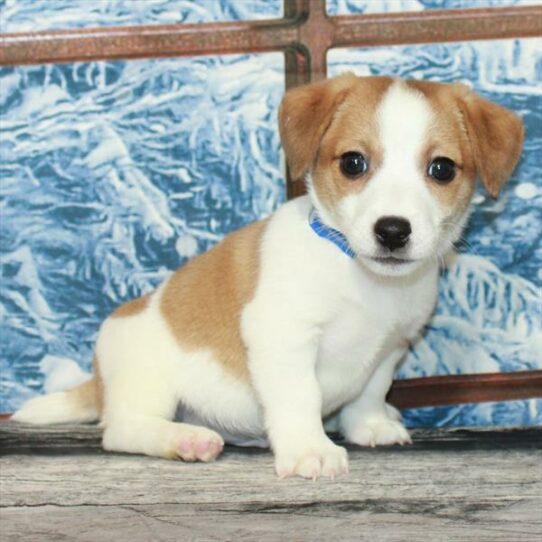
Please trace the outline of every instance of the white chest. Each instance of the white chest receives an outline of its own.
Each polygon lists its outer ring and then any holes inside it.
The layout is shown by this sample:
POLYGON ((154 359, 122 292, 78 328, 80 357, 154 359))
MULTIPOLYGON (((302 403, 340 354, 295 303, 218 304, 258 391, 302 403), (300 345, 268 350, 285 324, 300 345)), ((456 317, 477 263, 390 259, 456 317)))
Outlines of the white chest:
POLYGON ((363 284, 353 289, 352 299, 345 298, 335 312, 335 316, 323 326, 319 344, 316 372, 321 387, 325 415, 359 395, 376 367, 391 352, 406 348, 408 342, 417 335, 429 319, 435 304, 437 294, 436 270, 423 282, 412 287, 394 288, 370 288, 363 284))

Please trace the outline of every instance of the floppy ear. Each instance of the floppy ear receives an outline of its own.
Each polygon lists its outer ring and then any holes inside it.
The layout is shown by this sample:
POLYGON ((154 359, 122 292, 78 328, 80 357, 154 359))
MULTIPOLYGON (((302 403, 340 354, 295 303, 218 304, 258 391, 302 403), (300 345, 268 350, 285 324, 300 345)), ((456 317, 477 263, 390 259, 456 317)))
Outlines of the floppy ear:
POLYGON ((488 193, 495 198, 499 195, 501 188, 513 171, 520 157, 522 151, 524 138, 524 127, 520 118, 512 112, 498 105, 480 97, 465 86, 460 85, 461 96, 459 102, 466 126, 472 149, 477 172, 488 193))
POLYGON ((282 143, 293 180, 297 180, 303 177, 309 170, 316 156, 320 142, 330 124, 337 107, 343 102, 349 91, 358 78, 352 74, 348 73, 326 81, 306 85, 289 90, 284 96, 279 111, 279 128, 282 143))

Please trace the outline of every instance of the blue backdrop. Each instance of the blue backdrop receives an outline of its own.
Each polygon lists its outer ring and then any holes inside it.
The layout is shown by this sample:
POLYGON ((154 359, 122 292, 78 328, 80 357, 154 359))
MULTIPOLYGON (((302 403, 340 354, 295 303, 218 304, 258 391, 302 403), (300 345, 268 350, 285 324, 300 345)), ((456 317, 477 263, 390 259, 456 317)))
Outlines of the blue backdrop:
MULTIPOLYGON (((270 54, 4 68, 0 70, 1 292, 0 411, 12 411, 30 396, 78 383, 90 368, 93 344, 99 324, 117 304, 150 290, 189 258, 211 247, 227 233, 273 211, 285 198, 276 116, 284 85, 282 55, 270 54)), ((411 350, 399 377, 542 368, 542 312, 541 308, 542 168, 542 41, 535 39, 338 50, 329 53, 331 75, 347 70, 363 74, 391 74, 442 81, 466 81, 484 95, 518 112, 526 122, 527 140, 522 162, 499 200, 493 202, 480 190, 476 196, 471 224, 460 246, 461 255, 442 280, 439 306, 423 341, 411 350)), ((94 3, 83 0, 0 0, 0 31, 18 31, 87 26, 279 17, 281 13, 280 1, 111 0, 94 3)), ((409 410, 404 412, 409 425, 525 425, 542 423, 542 400, 409 410)), ((327 4, 332 14, 537 3, 531 0, 334 0, 327 4)))

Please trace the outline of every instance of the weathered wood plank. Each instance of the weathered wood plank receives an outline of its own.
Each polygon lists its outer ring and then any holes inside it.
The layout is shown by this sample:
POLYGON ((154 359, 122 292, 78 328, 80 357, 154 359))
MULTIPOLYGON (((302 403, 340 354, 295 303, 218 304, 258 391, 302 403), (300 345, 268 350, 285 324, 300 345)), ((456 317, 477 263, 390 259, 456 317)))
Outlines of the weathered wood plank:
POLYGON ((126 542, 169 541, 173 542, 206 541, 259 541, 263 542, 292 541, 353 541, 402 542, 426 540, 433 542, 473 541, 480 542, 539 542, 540 528, 532 525, 531 520, 540 511, 524 501, 512 503, 477 502, 473 500, 466 506, 468 514, 458 516, 458 509, 447 509, 438 505, 429 506, 424 501, 410 510, 396 502, 384 501, 377 506, 372 502, 347 503, 340 505, 325 503, 278 509, 248 509, 244 510, 188 505, 149 505, 98 507, 93 506, 61 508, 51 506, 29 509, 2 509, 0 516, 2 520, 2 540, 9 542, 79 541, 84 542, 126 542), (515 518, 515 524, 510 521, 510 514, 515 518))
POLYGON ((431 541, 470 540, 498 542, 538 541, 542 533, 542 430, 499 432, 415 432, 415 445, 371 450, 350 449, 350 476, 334 481, 277 480, 273 472, 270 452, 229 447, 215 464, 191 464, 127 455, 102 453, 98 447, 100 432, 96 427, 25 428, 8 423, 0 425, 0 478, 0 540, 12 541, 78 540, 82 541, 207 540, 349 540, 406 541, 431 537, 431 541))
MULTIPOLYGON (((100 442, 102 431, 98 425, 79 425, 69 424, 45 426, 24 425, 11 422, 1 422, 0 427, 0 456, 14 453, 21 454, 28 453, 37 454, 106 453, 101 450, 100 442)), ((415 448, 448 450, 456 448, 460 449, 479 448, 489 449, 500 448, 530 448, 542 449, 542 427, 523 430, 508 430, 504 428, 480 429, 475 430, 463 429, 426 429, 413 431, 415 448)), ((242 452, 242 448, 230 448, 242 452)), ((258 451, 249 449, 246 453, 258 451)))

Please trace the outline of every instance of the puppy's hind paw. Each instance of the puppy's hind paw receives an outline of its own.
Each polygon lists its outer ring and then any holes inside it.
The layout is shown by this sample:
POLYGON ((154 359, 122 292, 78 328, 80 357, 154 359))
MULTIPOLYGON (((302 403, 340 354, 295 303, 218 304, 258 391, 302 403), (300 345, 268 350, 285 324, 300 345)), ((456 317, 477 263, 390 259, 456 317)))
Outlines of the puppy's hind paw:
POLYGON ((215 432, 206 428, 195 426, 189 429, 183 429, 175 439, 174 445, 175 455, 181 460, 190 462, 197 461, 207 462, 214 461, 223 450, 224 444, 222 437, 215 432))

